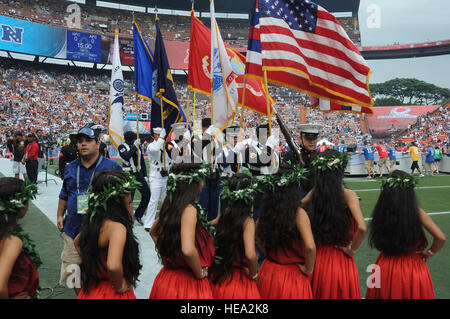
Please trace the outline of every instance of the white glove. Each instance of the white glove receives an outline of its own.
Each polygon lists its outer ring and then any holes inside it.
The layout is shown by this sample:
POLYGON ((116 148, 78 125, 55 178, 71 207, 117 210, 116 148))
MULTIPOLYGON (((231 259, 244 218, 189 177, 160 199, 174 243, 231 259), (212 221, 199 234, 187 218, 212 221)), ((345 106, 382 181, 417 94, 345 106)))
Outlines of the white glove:
POLYGON ((270 147, 270 148, 274 149, 277 144, 278 144, 278 140, 272 135, 270 136, 269 137, 266 142, 266 146, 270 147))
POLYGON ((238 142, 233 149, 234 152, 236 153, 243 152, 245 149, 246 144, 247 144, 245 140, 244 141, 238 142))
POLYGON ((163 127, 163 129, 161 129, 160 136, 160 138, 164 139, 166 136, 166 131, 163 127))
POLYGON ((211 125, 205 132, 205 133, 210 135, 211 136, 213 135, 216 130, 216 127, 213 125, 211 125))
POLYGON ((141 144, 140 139, 136 139, 133 144, 138 148, 140 144, 141 144))
POLYGON ((191 137, 191 135, 189 130, 188 130, 183 134, 183 138, 190 141, 191 137))

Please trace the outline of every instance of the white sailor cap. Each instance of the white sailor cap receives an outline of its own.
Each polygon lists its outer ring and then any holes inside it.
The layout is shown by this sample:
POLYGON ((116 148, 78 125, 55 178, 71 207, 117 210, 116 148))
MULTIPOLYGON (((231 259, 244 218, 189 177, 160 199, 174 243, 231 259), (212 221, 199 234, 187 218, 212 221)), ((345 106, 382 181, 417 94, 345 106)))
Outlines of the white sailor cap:
POLYGON ((170 126, 172 127, 174 132, 177 131, 177 132, 182 131, 186 131, 186 124, 185 122, 181 122, 179 123, 174 123, 170 126))
POLYGON ((160 127, 155 127, 157 128, 153 128, 153 132, 156 134, 160 134, 162 130, 162 128, 160 127))

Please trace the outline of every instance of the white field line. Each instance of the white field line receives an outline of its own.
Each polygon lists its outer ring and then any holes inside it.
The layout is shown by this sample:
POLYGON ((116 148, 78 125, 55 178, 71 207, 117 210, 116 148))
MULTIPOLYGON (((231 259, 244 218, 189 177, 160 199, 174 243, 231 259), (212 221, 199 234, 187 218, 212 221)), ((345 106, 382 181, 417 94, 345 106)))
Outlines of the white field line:
MULTIPOLYGON (((450 188, 450 185, 447 185, 443 186, 429 186, 415 187, 415 189, 433 189, 446 188, 450 188)), ((356 192, 364 192, 375 191, 379 191, 381 190, 381 186, 380 188, 368 189, 353 190, 356 192)))
MULTIPOLYGON (((426 213, 431 216, 432 215, 446 215, 450 214, 450 211, 446 211, 448 212, 438 212, 426 213)), ((366 218, 363 220, 368 221, 372 220, 373 219, 369 217, 370 218, 366 218)))

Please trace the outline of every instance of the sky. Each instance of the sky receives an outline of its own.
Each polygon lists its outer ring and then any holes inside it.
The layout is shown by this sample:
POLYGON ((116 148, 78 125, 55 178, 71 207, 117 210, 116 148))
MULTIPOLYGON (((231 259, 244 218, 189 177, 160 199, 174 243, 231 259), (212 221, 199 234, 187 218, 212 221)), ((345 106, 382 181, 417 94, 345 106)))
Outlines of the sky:
MULTIPOLYGON (((450 40, 450 0, 360 0, 359 18, 362 46, 388 45, 397 42, 401 44, 417 43, 442 40, 450 40)), ((397 77, 402 78, 416 78, 443 87, 450 89, 450 55, 403 59, 379 60, 367 60, 369 67, 374 71, 371 76, 370 83, 380 83, 397 77)))

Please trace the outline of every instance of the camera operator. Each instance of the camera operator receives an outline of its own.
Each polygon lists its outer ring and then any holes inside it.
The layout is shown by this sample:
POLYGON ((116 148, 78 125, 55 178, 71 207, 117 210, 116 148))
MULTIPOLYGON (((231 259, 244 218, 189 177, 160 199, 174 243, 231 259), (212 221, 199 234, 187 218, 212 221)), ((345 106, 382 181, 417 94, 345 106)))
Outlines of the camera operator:
POLYGON ((42 129, 38 128, 37 130, 36 128, 36 144, 37 142, 39 148, 38 153, 38 173, 43 169, 46 158, 48 155, 46 152, 49 146, 48 144, 48 140, 43 134, 43 133, 42 129))
POLYGON ((26 147, 25 153, 22 159, 22 163, 25 164, 28 177, 32 183, 37 184, 38 170, 38 157, 39 147, 36 141, 36 135, 33 133, 29 133, 27 136, 28 143, 26 147))
POLYGON ((14 137, 7 140, 7 145, 13 155, 13 172, 16 178, 20 178, 20 174, 23 174, 23 178, 26 179, 27 177, 27 173, 25 165, 21 161, 24 155, 26 145, 22 133, 19 131, 14 134, 14 137))
POLYGON ((76 136, 78 132, 77 130, 73 130, 69 132, 69 134, 70 144, 68 145, 63 146, 60 151, 58 173, 59 171, 59 177, 64 180, 64 173, 66 165, 67 164, 74 160, 78 158, 77 146, 76 145, 77 141, 76 140, 76 136))

